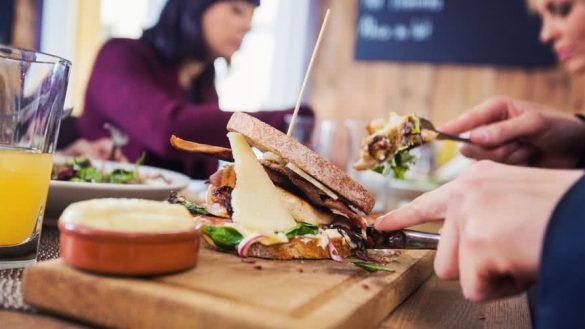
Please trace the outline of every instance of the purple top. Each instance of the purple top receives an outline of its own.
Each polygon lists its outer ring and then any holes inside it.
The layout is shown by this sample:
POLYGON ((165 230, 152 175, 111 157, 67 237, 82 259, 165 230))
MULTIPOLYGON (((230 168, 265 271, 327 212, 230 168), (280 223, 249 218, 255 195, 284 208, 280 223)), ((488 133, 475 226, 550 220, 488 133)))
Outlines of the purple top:
MULTIPOLYGON (((203 92, 203 101, 199 103, 188 103, 186 90, 179 85, 177 65, 165 66, 151 47, 141 40, 127 39, 111 39, 103 46, 96 59, 87 89, 84 112, 77 122, 77 132, 79 136, 92 141, 110 135, 103 127, 105 122, 110 122, 129 136, 129 143, 121 149, 129 161, 136 161, 144 151, 148 152, 145 164, 162 167, 183 172, 194 178, 206 178, 217 169, 217 161, 204 155, 191 154, 173 149, 169 142, 170 136, 174 134, 181 138, 211 145, 228 146, 226 126, 232 113, 220 111, 216 92, 213 85, 203 92)), ((292 111, 285 111, 252 113, 258 118, 282 130, 285 129, 284 116, 292 111)))

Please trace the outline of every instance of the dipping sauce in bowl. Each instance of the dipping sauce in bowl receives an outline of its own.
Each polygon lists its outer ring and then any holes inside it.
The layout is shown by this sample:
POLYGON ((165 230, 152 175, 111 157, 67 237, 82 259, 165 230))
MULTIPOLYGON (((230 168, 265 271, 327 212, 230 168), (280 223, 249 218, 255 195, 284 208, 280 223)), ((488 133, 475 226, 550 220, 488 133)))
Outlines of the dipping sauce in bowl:
POLYGON ((93 272, 105 274, 143 276, 165 274, 188 269, 196 265, 199 248, 199 232, 195 227, 194 219, 185 207, 157 201, 134 199, 113 199, 95 199, 74 203, 68 206, 59 219, 60 241, 60 254, 64 262, 74 267, 93 272))

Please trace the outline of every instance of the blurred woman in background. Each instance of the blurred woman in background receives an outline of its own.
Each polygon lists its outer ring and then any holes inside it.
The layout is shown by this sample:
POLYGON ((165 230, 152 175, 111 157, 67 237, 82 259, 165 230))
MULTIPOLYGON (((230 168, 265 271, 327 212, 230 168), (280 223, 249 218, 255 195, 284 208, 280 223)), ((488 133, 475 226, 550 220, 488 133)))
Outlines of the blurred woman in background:
MULTIPOLYGON (((585 240, 583 236, 585 229, 585 121, 583 114, 571 115, 554 110, 542 105, 497 96, 479 105, 455 120, 439 129, 454 134, 469 132, 473 144, 463 146, 460 152, 469 157, 480 160, 456 179, 433 191, 423 195, 404 207, 386 214, 377 220, 376 227, 382 230, 393 230, 441 218, 445 218, 435 262, 435 272, 443 279, 459 280, 465 297, 472 300, 484 300, 512 295, 523 291, 537 282, 537 305, 534 325, 538 328, 585 328, 585 240)), ((573 75, 585 74, 585 0, 531 0, 530 4, 542 17, 541 41, 552 44, 560 62, 573 75)))
MULTIPOLYGON (((220 111, 217 93, 214 84, 215 73, 214 60, 220 57, 229 60, 240 47, 245 34, 250 30, 252 15, 260 0, 169 0, 164 8, 156 25, 145 31, 141 39, 111 39, 104 45, 98 55, 88 84, 83 114, 77 121, 77 133, 82 138, 67 148, 65 154, 92 154, 102 158, 109 154, 111 143, 108 131, 104 129, 104 124, 108 123, 116 127, 128 136, 129 140, 117 157, 135 161, 146 151, 145 164, 166 168, 186 173, 195 178, 205 178, 217 168, 217 161, 198 155, 188 154, 174 150, 169 143, 170 136, 174 134, 182 138, 208 144, 225 146, 227 141, 225 128, 231 113, 220 111)), ((258 118, 280 129, 285 129, 284 117, 292 111, 252 113, 258 118)), ((302 108, 304 114, 312 114, 308 108, 302 108)))

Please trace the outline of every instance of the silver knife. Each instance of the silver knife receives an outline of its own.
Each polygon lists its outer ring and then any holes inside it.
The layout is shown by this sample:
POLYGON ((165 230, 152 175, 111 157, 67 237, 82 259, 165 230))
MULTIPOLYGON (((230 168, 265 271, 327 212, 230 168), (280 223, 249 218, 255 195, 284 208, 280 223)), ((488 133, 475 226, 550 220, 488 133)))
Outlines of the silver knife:
POLYGON ((367 234, 368 238, 366 244, 368 249, 436 249, 441 236, 436 233, 430 233, 406 229, 394 231, 380 231, 376 230, 372 227, 367 227, 367 234))

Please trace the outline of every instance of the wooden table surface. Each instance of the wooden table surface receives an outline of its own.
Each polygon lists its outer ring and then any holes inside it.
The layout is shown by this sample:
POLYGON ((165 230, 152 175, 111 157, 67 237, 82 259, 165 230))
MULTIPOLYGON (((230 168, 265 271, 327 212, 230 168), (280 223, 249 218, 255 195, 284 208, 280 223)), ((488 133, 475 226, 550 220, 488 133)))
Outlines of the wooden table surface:
MULTIPOLYGON (((517 329, 532 328, 529 309, 526 294, 506 299, 483 303, 473 303, 464 299, 458 282, 450 282, 441 280, 433 274, 429 279, 397 308, 380 324, 379 328, 383 329, 398 328, 451 328, 455 329, 460 328, 470 329, 477 328, 512 328, 517 329)), ((80 328, 92 328, 91 326, 48 314, 34 314, 0 309, 0 325, 1 329, 40 328, 44 329, 61 328, 67 329, 80 328)))
MULTIPOLYGON (((531 328, 531 324, 527 300, 525 295, 518 296, 513 298, 485 303, 474 303, 464 300, 457 282, 445 282, 433 275, 432 277, 382 322, 379 328, 387 329, 392 328, 464 328, 468 329, 477 328, 531 328)), ((92 328, 89 326, 45 314, 35 314, 0 310, 0 321, 3 329, 38 328, 46 329, 59 328, 92 328)))

